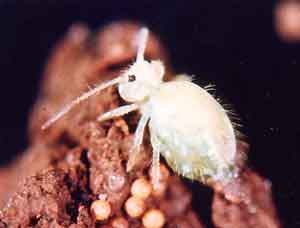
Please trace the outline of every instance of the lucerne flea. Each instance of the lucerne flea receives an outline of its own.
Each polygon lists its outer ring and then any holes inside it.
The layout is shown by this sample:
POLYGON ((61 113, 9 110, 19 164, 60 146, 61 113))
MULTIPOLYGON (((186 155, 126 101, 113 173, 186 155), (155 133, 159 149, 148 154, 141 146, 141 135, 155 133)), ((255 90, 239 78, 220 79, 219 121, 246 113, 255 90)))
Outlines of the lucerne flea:
POLYGON ((85 93, 76 99, 43 125, 42 129, 46 128, 59 119, 77 104, 98 92, 110 86, 118 84, 118 90, 121 97, 130 104, 115 109, 99 116, 98 120, 103 121, 138 110, 142 113, 136 130, 132 147, 129 154, 129 159, 127 165, 127 171, 130 171, 135 165, 142 141, 145 128, 148 123, 153 150, 152 161, 153 178, 154 186, 158 182, 160 153, 164 156, 167 162, 173 170, 185 177, 206 183, 211 180, 223 182, 230 179, 235 174, 234 163, 236 152, 236 138, 233 126, 224 108, 204 89, 195 84, 190 81, 182 79, 168 82, 163 82, 164 66, 162 62, 158 60, 148 61, 144 59, 144 53, 146 46, 148 34, 148 28, 142 28, 137 35, 137 41, 138 47, 136 60, 124 73, 112 80, 98 85, 93 89, 85 93))

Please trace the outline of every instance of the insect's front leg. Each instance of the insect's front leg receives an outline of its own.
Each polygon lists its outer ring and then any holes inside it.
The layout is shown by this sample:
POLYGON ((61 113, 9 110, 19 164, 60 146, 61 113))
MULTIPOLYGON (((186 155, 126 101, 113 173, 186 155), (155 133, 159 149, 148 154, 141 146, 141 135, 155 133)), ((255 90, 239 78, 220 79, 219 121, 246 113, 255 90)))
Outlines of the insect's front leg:
POLYGON ((127 163, 127 167, 126 169, 128 173, 134 166, 136 162, 136 158, 138 154, 140 151, 140 147, 142 143, 143 139, 144 131, 147 123, 149 119, 149 116, 144 114, 141 118, 139 122, 134 136, 134 140, 133 144, 129 153, 129 158, 127 163))
POLYGON ((128 113, 136 110, 140 108, 139 107, 137 104, 132 104, 128 105, 122 106, 111 111, 105 113, 98 117, 97 120, 101 122, 106 120, 111 119, 115 117, 124 115, 128 113))

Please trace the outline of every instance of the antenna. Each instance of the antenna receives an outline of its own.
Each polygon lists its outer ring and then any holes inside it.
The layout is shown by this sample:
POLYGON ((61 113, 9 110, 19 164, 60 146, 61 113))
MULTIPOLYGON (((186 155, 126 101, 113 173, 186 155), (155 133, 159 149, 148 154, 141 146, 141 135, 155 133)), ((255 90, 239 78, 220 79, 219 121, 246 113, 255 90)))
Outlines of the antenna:
POLYGON ((91 91, 86 92, 79 97, 77 97, 77 98, 67 105, 60 111, 51 118, 45 123, 42 125, 41 129, 44 130, 46 129, 55 122, 62 117, 67 113, 74 107, 78 104, 85 100, 91 96, 95 94, 108 87, 118 83, 122 80, 122 76, 120 76, 112 80, 102 83, 98 85, 93 89, 89 90, 91 91))
POLYGON ((136 62, 139 62, 144 60, 144 54, 146 47, 146 45, 148 37, 149 32, 148 28, 144 27, 142 28, 141 28, 137 36, 137 42, 138 46, 136 62))

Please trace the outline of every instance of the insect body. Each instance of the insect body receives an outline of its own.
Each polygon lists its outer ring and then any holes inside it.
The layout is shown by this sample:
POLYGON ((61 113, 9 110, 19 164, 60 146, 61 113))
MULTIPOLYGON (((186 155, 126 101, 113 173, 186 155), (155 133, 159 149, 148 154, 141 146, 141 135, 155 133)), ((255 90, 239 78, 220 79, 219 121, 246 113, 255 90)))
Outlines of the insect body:
POLYGON ((236 153, 236 141, 233 127, 223 107, 205 90, 193 83, 185 80, 181 80, 168 82, 163 82, 164 68, 163 64, 159 61, 150 61, 144 60, 144 54, 148 33, 148 29, 142 28, 138 36, 138 49, 136 62, 126 71, 120 76, 108 82, 99 85, 92 90, 82 95, 43 125, 43 130, 65 114, 74 106, 90 96, 111 85, 118 84, 118 90, 120 95, 123 99, 131 104, 126 105, 105 113, 98 118, 99 121, 103 121, 126 114, 132 111, 139 110, 142 115, 137 127, 134 138, 127 165, 127 171, 130 171, 134 167, 142 142, 144 130, 149 122, 151 142, 153 148, 152 165, 154 173, 154 184, 158 183, 159 169, 159 163, 160 153, 164 156, 169 165, 178 173, 188 178, 198 180, 205 183, 211 180, 216 181, 225 181, 230 179, 234 174, 234 161, 236 153))
POLYGON ((200 87, 190 82, 169 82, 163 84, 159 92, 150 101, 151 118, 149 123, 152 145, 157 145, 158 149, 173 168, 184 176, 194 179, 201 179, 204 183, 208 177, 212 177, 215 179, 225 179, 230 173, 230 169, 233 164, 235 153, 235 135, 231 123, 223 109, 210 94, 200 87))

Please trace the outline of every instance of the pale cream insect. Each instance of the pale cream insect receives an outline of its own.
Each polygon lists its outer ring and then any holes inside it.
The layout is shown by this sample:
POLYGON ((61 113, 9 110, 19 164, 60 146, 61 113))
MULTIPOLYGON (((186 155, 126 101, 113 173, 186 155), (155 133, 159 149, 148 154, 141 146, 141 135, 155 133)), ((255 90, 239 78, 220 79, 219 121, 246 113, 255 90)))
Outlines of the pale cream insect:
POLYGON ((142 28, 137 36, 138 40, 138 48, 136 62, 130 66, 128 70, 118 77, 110 81, 100 84, 90 91, 83 94, 66 107, 43 125, 42 129, 46 128, 56 121, 69 111, 72 107, 103 89, 118 83, 118 90, 120 95, 123 99, 131 104, 123 106, 103 114, 97 120, 104 121, 136 110, 140 111, 142 115, 136 130, 132 147, 127 165, 127 171, 131 171, 136 162, 136 158, 139 152, 142 141, 145 128, 148 122, 153 150, 152 163, 152 167, 154 174, 154 187, 158 182, 160 153, 164 156, 169 165, 178 173, 188 178, 198 180, 206 184, 208 180, 225 182, 235 175, 234 163, 236 152, 236 139, 233 127, 224 108, 204 89, 189 81, 182 79, 169 82, 163 82, 164 68, 163 64, 159 60, 151 61, 144 60, 144 53, 149 32, 147 28, 142 28))

